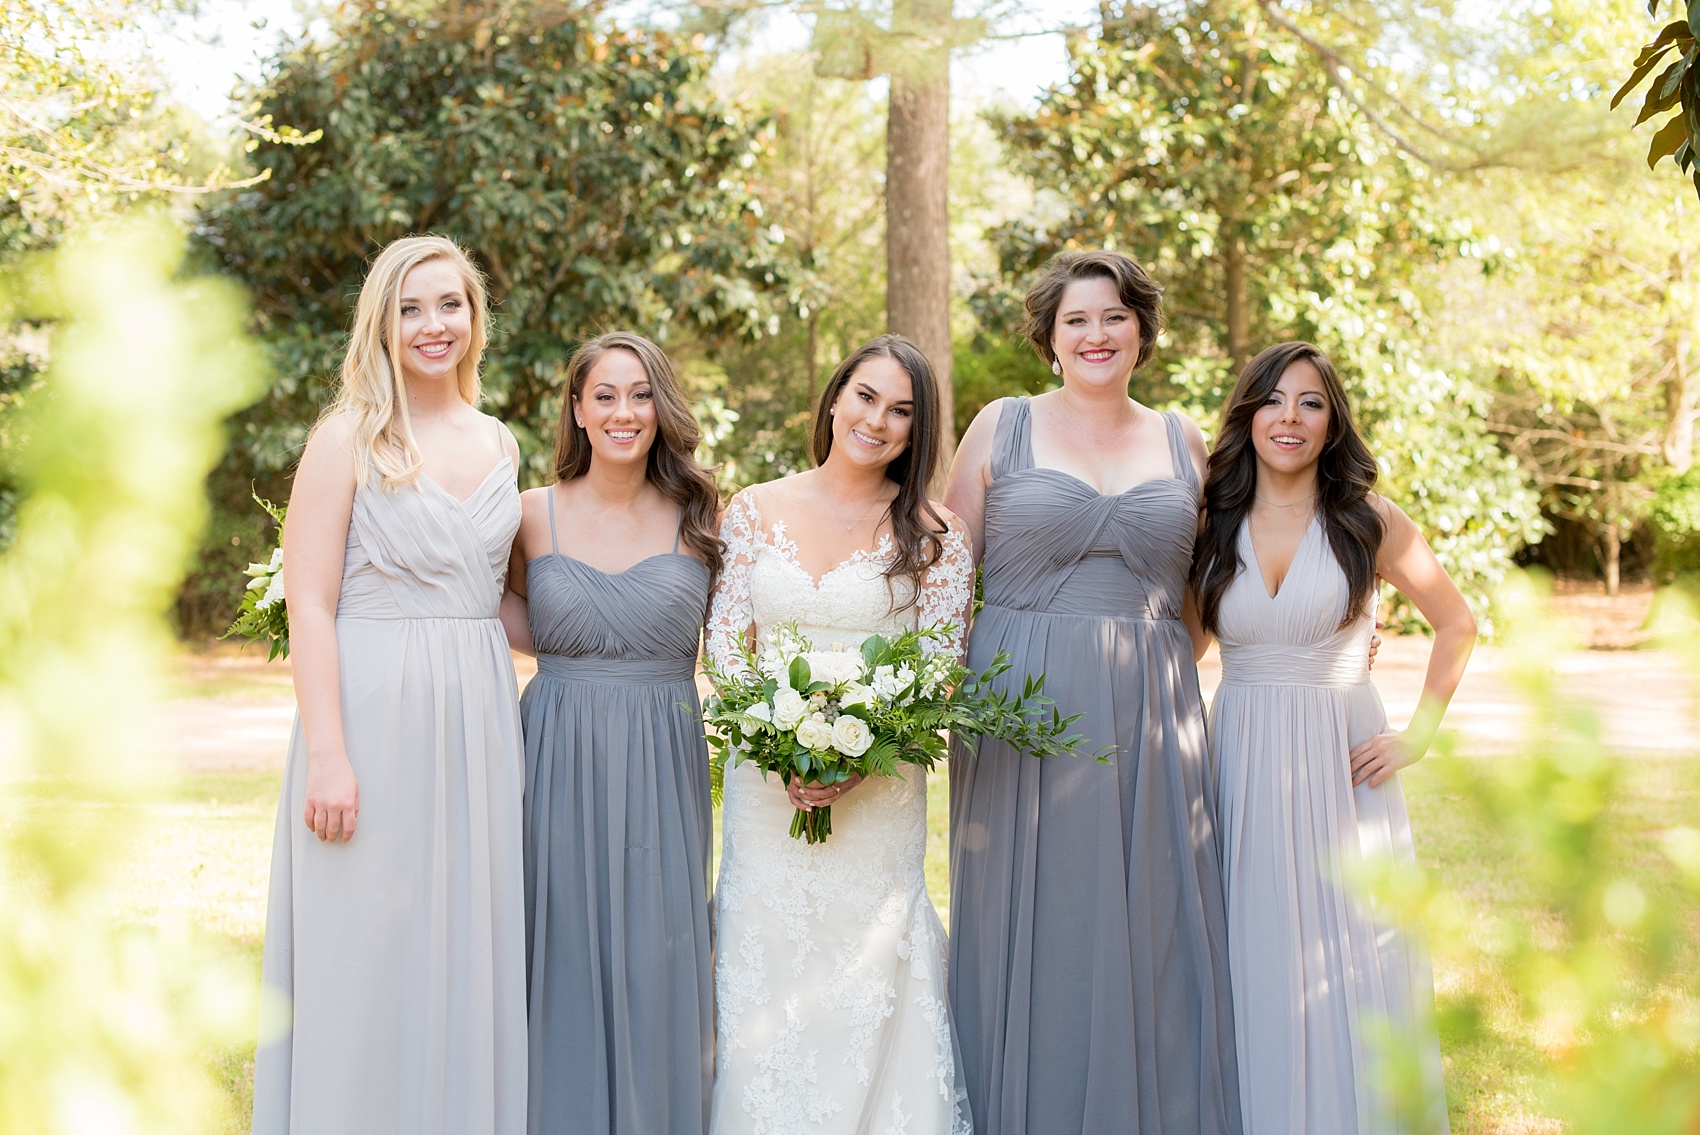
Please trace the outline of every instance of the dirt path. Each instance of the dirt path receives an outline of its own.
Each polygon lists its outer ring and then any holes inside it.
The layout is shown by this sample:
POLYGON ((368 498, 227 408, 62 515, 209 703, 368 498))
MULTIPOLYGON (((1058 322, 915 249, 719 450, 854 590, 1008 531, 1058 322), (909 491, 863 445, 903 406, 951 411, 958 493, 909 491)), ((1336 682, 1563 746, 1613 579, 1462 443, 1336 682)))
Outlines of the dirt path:
MULTIPOLYGON (((1608 742, 1623 751, 1651 754, 1684 754, 1700 749, 1700 717, 1696 700, 1700 677, 1686 672, 1675 654, 1637 648, 1651 595, 1643 588, 1609 600, 1596 590, 1574 587, 1561 590, 1554 603, 1555 613, 1574 622, 1579 640, 1593 645, 1555 660, 1566 687, 1597 706, 1608 742)), ((180 697, 170 702, 160 745, 186 774, 279 773, 286 753, 294 709, 287 661, 267 664, 259 651, 221 648, 184 654, 180 662, 180 697)), ((1464 754, 1487 756, 1513 751, 1520 741, 1525 713, 1521 701, 1506 679, 1507 653, 1499 647, 1479 647, 1447 717, 1447 727, 1457 732, 1464 754)), ((1395 725, 1404 725, 1417 703, 1428 654, 1428 640, 1418 637, 1391 638, 1382 649, 1373 675, 1395 725)), ((1219 680, 1220 666, 1213 648, 1199 668, 1207 698, 1219 680)), ((522 685, 536 669, 529 659, 515 658, 522 685)))

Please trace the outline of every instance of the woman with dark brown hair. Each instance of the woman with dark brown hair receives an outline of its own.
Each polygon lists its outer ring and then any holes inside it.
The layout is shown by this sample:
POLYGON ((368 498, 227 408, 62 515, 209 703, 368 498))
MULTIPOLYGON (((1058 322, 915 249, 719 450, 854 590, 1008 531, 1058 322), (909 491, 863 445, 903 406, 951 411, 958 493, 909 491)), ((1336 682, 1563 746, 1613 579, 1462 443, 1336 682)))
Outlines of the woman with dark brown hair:
MULTIPOLYGON (((967 1135, 969 1125, 946 1004, 943 927, 925 889, 926 776, 907 764, 902 775, 834 785, 780 785, 746 763, 725 773, 722 856, 716 892, 718 1047, 712 1130, 720 1135, 774 1132, 850 1135, 899 1130, 911 1135, 967 1135), (788 834, 794 808, 834 806, 831 839, 813 846, 788 834)), ((739 648, 784 622, 822 649, 932 626, 947 631, 938 649, 959 651, 971 593, 972 563, 962 525, 926 495, 940 444, 940 400, 928 360, 908 339, 888 334, 860 347, 837 368, 818 401, 814 438, 816 468, 737 493, 723 522, 728 564, 715 594, 707 632, 708 653, 725 670, 743 665, 739 648)))
POLYGON ((699 431, 667 356, 642 336, 610 332, 580 345, 569 365, 555 458, 555 484, 522 494, 523 518, 512 556, 504 618, 515 646, 537 652, 538 672, 520 700, 525 752, 524 853, 530 1039, 530 1135, 704 1132, 707 1124, 713 1052, 708 879, 711 819, 707 753, 694 680, 702 624, 723 551, 716 533, 718 494, 712 474, 695 460, 699 431))
POLYGON ((1197 426, 1176 412, 1160 413, 1128 397, 1132 375, 1151 357, 1162 322, 1160 290, 1133 259, 1100 250, 1057 256, 1027 294, 1028 339, 1062 381, 1059 390, 988 405, 966 433, 952 469, 946 501, 965 521, 983 557, 984 604, 970 639, 969 665, 984 668, 1000 650, 1012 655, 1012 675, 1045 673, 1045 690, 1094 747, 1114 745, 1113 762, 1035 761, 990 738, 951 762, 952 999, 977 1133, 984 1135, 1121 1132, 1149 1135, 1238 1135, 1241 1129, 1227 973, 1227 938, 1193 638, 1182 610, 1198 519, 1204 448, 1197 426))
POLYGON ((1229 399, 1205 484, 1207 515, 1192 569, 1202 626, 1220 639, 1223 673, 1211 710, 1210 751, 1216 775, 1240 1089, 1247 1135, 1445 1131, 1447 1119, 1438 1045, 1431 1028, 1432 980, 1420 948, 1351 889, 1350 876, 1363 861, 1389 855, 1405 865, 1415 862, 1411 831, 1396 771, 1425 752, 1462 674, 1477 632, 1469 608, 1409 517, 1374 491, 1378 465, 1353 424, 1349 399, 1331 361, 1312 343, 1291 342, 1270 347, 1248 363, 1229 399), (1392 733, 1365 663, 1380 578, 1410 597, 1435 630, 1422 700, 1408 730, 1392 733), (1421 1072, 1397 1115, 1385 1068, 1377 1067, 1376 1033, 1381 1030, 1410 1046, 1421 1072))

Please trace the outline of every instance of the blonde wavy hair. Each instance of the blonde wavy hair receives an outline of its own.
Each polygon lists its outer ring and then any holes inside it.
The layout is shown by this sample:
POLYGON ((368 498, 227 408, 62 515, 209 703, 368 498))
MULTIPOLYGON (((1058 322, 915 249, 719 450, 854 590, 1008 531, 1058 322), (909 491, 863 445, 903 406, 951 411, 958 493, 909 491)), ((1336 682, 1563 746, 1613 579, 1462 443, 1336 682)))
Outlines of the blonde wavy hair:
POLYGON ((411 432, 404 378, 389 351, 401 336, 401 291, 406 275, 418 265, 438 259, 448 260, 460 271, 471 312, 471 339, 457 372, 457 393, 472 406, 481 398, 480 367, 487 341, 488 295, 484 277, 461 247, 445 237, 429 235, 400 238, 387 245, 374 260, 359 293, 353 329, 340 373, 339 389, 321 419, 347 414, 352 424, 352 442, 360 484, 378 479, 386 490, 416 483, 424 461, 411 432))

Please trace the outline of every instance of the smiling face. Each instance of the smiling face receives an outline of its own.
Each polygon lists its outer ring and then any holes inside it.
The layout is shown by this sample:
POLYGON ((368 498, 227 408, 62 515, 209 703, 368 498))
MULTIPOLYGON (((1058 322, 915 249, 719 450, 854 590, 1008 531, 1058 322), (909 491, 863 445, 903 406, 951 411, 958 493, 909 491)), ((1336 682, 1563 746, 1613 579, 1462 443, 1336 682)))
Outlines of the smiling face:
POLYGON ((1331 415, 1324 379, 1309 360, 1299 359, 1287 366, 1274 388, 1253 415, 1251 437, 1259 463, 1282 474, 1299 472, 1317 463, 1328 440, 1331 415))
POLYGON ((914 416, 913 384, 907 371, 893 358, 874 355, 861 363, 850 375, 832 405, 832 453, 863 466, 877 467, 887 465, 908 449, 914 416))
POLYGON ((440 257, 415 265, 402 279, 399 298, 400 318, 399 350, 395 352, 404 376, 417 381, 454 380, 471 344, 473 314, 461 273, 451 261, 440 257))
POLYGON ((1126 387, 1138 358, 1141 342, 1139 326, 1135 313, 1124 304, 1113 279, 1098 276, 1074 280, 1065 288, 1053 328, 1052 346, 1066 382, 1079 382, 1094 386, 1126 387))
POLYGON ((658 424, 651 379, 636 355, 630 350, 615 348, 605 352, 586 374, 582 390, 572 399, 575 422, 587 432, 593 460, 621 463, 646 460, 657 434, 658 424))

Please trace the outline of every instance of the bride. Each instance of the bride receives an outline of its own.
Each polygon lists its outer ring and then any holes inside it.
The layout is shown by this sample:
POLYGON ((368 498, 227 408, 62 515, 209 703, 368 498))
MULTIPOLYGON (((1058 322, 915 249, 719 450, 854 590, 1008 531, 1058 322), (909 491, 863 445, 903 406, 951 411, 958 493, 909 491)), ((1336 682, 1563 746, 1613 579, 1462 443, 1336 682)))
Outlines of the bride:
MULTIPOLYGON (((925 889, 926 780, 912 765, 899 777, 787 788, 747 764, 726 773, 722 855, 716 898, 718 1051, 711 1128, 715 1135, 884 1135, 967 1135, 971 1123, 947 1009, 944 930, 925 889), (788 835, 793 809, 833 806, 831 837, 813 846, 788 835)), ((821 649, 920 626, 950 627, 943 648, 960 653, 971 594, 972 561, 961 522, 925 495, 939 452, 939 399, 928 361, 908 339, 887 334, 858 349, 838 367, 818 403, 813 440, 815 469, 739 492, 728 507, 721 534, 728 551, 708 620, 707 647, 717 666, 735 666, 737 646, 788 620, 821 649)))

